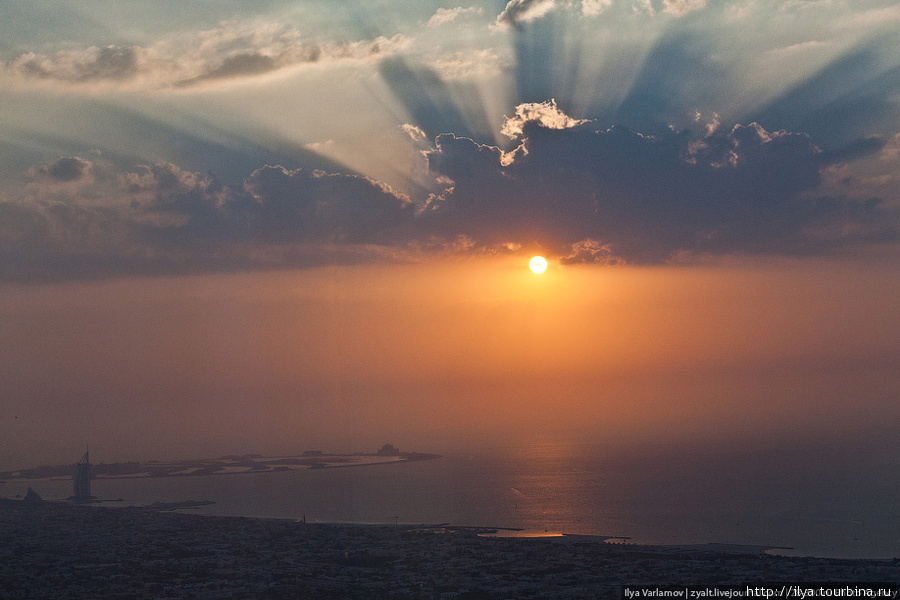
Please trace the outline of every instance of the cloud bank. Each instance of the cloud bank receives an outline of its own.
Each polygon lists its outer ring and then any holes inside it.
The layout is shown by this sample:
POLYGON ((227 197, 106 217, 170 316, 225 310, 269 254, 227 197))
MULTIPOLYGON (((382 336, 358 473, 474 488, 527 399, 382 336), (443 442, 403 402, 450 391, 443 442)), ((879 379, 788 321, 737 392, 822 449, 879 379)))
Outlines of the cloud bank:
POLYGON ((26 281, 194 272, 292 266, 363 260, 386 253, 372 245, 387 245, 379 236, 413 219, 413 207, 408 198, 383 184, 361 176, 302 169, 289 170, 279 166, 265 166, 251 173, 240 186, 224 186, 213 176, 189 171, 167 162, 143 166, 84 188, 71 189, 63 202, 56 188, 46 193, 41 187, 57 185, 57 180, 71 181, 94 169, 93 162, 76 157, 69 157, 30 170, 29 197, 18 201, 0 201, 0 280, 26 281))
POLYGON ((556 106, 543 105, 539 110, 529 105, 508 122, 508 129, 521 143, 512 157, 498 148, 451 134, 441 134, 427 156, 431 170, 453 182, 435 206, 431 218, 458 233, 467 232, 483 243, 499 243, 510 239, 536 241, 579 263, 595 255, 601 263, 615 258, 632 262, 660 262, 699 253, 765 252, 778 253, 819 252, 841 245, 896 237, 896 216, 877 198, 862 200, 815 195, 823 170, 854 158, 874 154, 884 145, 880 139, 863 140, 840 151, 823 152, 806 134, 766 130, 755 122, 699 135, 671 130, 648 136, 621 126, 598 130, 583 121, 561 120, 556 106))
MULTIPOLYGON (((28 169, 24 197, 0 203, 0 279, 22 280, 292 266, 449 253, 510 252, 537 247, 567 263, 659 263, 726 254, 816 254, 862 243, 898 240, 897 207, 883 196, 841 194, 841 183, 859 169, 859 178, 868 177, 861 166, 896 160, 896 139, 864 138, 837 150, 822 150, 807 133, 767 130, 757 123, 723 126, 716 115, 697 133, 669 128, 649 135, 621 126, 599 129, 592 120, 572 118, 552 101, 520 104, 501 129, 511 140, 510 150, 452 133, 438 134, 430 146, 423 130, 409 123, 400 127, 422 151, 438 191, 411 198, 378 181, 356 174, 266 165, 248 174, 239 185, 223 185, 216 177, 162 162, 117 173, 102 161, 73 156, 28 169)), ((893 189, 883 180, 880 192, 893 189)))

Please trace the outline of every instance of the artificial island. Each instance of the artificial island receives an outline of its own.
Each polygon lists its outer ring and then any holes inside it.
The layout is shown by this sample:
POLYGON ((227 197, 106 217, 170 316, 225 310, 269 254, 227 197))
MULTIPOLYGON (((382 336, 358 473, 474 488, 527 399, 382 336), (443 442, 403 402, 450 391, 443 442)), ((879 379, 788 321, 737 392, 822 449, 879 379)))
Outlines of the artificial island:
POLYGON ((0 481, 58 478, 73 478, 74 499, 85 500, 90 498, 90 479, 111 479, 157 477, 178 477, 275 472, 371 466, 438 459, 441 455, 418 452, 404 452, 388 443, 373 453, 332 454, 317 450, 308 450, 294 456, 266 457, 258 454, 228 455, 212 459, 164 461, 103 463, 91 464, 88 451, 76 465, 45 466, 0 472, 0 481))

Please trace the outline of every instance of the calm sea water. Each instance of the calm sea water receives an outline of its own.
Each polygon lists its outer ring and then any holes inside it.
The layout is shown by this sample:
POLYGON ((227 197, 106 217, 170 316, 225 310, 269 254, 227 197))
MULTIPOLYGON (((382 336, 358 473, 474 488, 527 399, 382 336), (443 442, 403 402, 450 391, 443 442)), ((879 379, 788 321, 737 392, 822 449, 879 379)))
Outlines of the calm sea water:
MULTIPOLYGON (((531 531, 628 536, 632 542, 663 544, 709 542, 793 547, 784 554, 885 559, 900 555, 900 471, 895 462, 869 450, 854 453, 844 448, 783 449, 764 452, 659 451, 640 455, 607 455, 585 446, 543 444, 495 453, 453 453, 433 461, 325 470, 153 479, 99 479, 92 482, 92 492, 100 498, 123 498, 106 505, 140 505, 157 501, 214 500, 215 504, 193 511, 203 514, 298 519, 323 522, 370 523, 438 523, 519 528, 531 531)), ((0 484, 0 496, 22 495, 29 484, 46 499, 70 496, 71 483, 62 479, 0 484)))

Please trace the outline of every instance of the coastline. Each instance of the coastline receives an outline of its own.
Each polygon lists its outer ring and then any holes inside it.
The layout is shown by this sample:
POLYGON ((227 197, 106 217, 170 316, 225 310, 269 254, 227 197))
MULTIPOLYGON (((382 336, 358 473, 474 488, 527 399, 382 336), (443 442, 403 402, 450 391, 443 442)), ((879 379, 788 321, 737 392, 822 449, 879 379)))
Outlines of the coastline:
POLYGON ((706 545, 678 547, 655 547, 606 543, 601 536, 562 536, 553 538, 483 537, 479 529, 449 525, 375 525, 304 523, 289 520, 210 516, 132 507, 77 506, 65 503, 0 500, 0 539, 8 540, 0 551, 0 596, 17 598, 174 597, 348 598, 353 597, 410 598, 501 598, 586 598, 619 597, 623 585, 740 585, 781 581, 900 582, 900 560, 834 559, 775 556, 762 552, 736 553, 706 545))
MULTIPOLYGON (((608 509, 601 505, 591 505, 589 513, 578 509, 577 496, 570 496, 569 488, 559 488, 551 506, 562 510, 563 519, 544 514, 548 502, 541 495, 523 499, 520 490, 533 494, 545 488, 523 486, 512 476, 495 469, 471 468, 471 460, 450 455, 441 460, 416 461, 380 458, 369 454, 368 459, 382 462, 347 462, 323 469, 259 470, 217 473, 242 475, 246 477, 210 477, 180 474, 151 477, 100 477, 93 491, 100 506, 121 507, 125 506, 146 507, 156 502, 179 505, 185 500, 204 501, 189 509, 197 514, 257 518, 296 519, 307 516, 311 522, 344 524, 369 523, 456 523, 482 527, 488 525, 523 530, 515 535, 562 534, 589 536, 612 534, 628 543, 671 547, 675 553, 687 546, 705 545, 711 542, 772 547, 771 554, 856 559, 890 559, 898 556, 894 540, 875 546, 862 546, 857 542, 840 544, 841 538, 804 537, 798 526, 766 530, 760 527, 753 536, 742 530, 718 530, 698 531, 698 527, 682 527, 675 514, 668 523, 644 514, 618 516, 613 506, 609 512, 615 518, 590 519, 608 509), (398 468, 352 469, 344 467, 385 465, 396 464, 398 468)), ((47 480, 16 479, 0 486, 0 498, 22 498, 30 485, 46 500, 63 500, 73 494, 70 477, 47 480)), ((336 458, 358 459, 367 455, 295 456, 289 460, 332 460, 336 458)), ((195 467, 199 461, 156 462, 150 464, 165 469, 195 467)), ((212 460, 243 461, 251 457, 228 456, 212 460)), ((285 460, 251 455, 258 462, 285 460)))

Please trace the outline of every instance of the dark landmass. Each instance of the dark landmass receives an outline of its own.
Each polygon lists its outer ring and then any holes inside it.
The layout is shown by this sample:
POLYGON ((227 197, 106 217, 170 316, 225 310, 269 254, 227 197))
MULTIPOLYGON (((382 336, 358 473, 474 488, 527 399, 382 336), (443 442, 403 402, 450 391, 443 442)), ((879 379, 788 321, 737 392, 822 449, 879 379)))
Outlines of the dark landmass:
POLYGON ((214 504, 216 503, 212 501, 207 500, 203 501, 190 501, 168 502, 155 502, 145 506, 138 507, 146 510, 161 511, 169 511, 176 510, 193 509, 214 504))
POLYGON ((467 600, 550 598, 620 598, 623 585, 742 585, 785 582, 900 582, 900 560, 845 560, 772 556, 750 547, 737 554, 708 546, 658 547, 605 543, 602 538, 567 536, 552 538, 483 537, 486 528, 309 524, 290 521, 192 515, 135 508, 108 508, 61 503, 0 500, 0 599, 209 599, 228 598, 293 599, 421 599, 456 598, 467 600))
MULTIPOLYGON (((98 463, 91 465, 92 479, 114 478, 169 477, 216 475, 283 471, 377 465, 438 459, 441 455, 416 452, 378 453, 365 454, 361 453, 347 455, 323 453, 319 451, 308 451, 299 456, 279 457, 264 457, 258 454, 228 455, 215 459, 192 460, 167 462, 153 461, 148 462, 98 463)), ((75 473, 76 465, 47 466, 0 472, 0 479, 8 481, 70 477, 75 473)))

